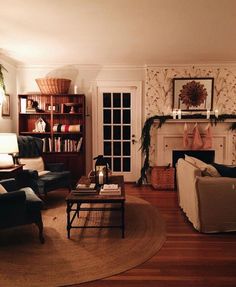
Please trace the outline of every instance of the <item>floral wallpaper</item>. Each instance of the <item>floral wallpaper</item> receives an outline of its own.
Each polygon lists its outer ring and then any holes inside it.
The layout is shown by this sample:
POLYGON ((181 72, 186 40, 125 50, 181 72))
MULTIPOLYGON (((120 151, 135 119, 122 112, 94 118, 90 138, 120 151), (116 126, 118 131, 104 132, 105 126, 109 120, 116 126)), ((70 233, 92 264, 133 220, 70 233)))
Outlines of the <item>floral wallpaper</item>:
MULTIPOLYGON (((173 92, 172 78, 205 77, 214 77, 213 103, 213 110, 218 108, 219 114, 236 114, 236 66, 225 67, 221 66, 218 67, 214 65, 213 67, 205 66, 196 66, 163 67, 147 67, 146 72, 145 99, 145 115, 146 119, 155 115, 165 115, 170 114, 172 110, 173 92)), ((151 130, 150 159, 150 165, 154 165, 155 161, 155 140, 156 128, 154 125, 151 130)), ((236 163, 236 136, 234 133, 233 138, 232 165, 236 163)))
POLYGON ((214 67, 194 66, 184 67, 147 67, 146 72, 146 82, 145 105, 145 114, 146 118, 155 115, 168 114, 172 111, 173 92, 172 79, 177 77, 214 77, 213 105, 213 109, 218 109, 220 113, 230 113, 228 114, 236 113, 236 67, 226 68, 228 67, 214 67))

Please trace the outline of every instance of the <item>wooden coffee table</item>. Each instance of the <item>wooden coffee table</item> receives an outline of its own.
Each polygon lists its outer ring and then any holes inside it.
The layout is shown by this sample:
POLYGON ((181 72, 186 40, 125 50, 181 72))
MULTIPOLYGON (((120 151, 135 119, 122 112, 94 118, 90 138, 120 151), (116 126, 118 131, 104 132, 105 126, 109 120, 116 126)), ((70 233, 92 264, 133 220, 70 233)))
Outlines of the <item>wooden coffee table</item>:
POLYGON ((73 228, 120 228, 122 233, 122 239, 125 235, 125 218, 124 220, 125 212, 125 195, 124 180, 123 176, 110 176, 109 183, 119 184, 121 187, 121 195, 99 195, 99 189, 97 194, 87 195, 86 194, 82 195, 75 195, 71 193, 66 197, 67 209, 66 208, 67 216, 67 237, 70 238, 70 230, 73 228), (80 211, 117 211, 121 213, 121 221, 119 225, 108 225, 90 226, 73 225, 74 219, 77 217, 79 217, 80 211), (91 206, 87 207, 80 206, 85 203, 88 204, 103 204, 103 206, 99 207, 95 207, 91 206), (107 207, 104 204, 111 204, 111 207, 107 207))

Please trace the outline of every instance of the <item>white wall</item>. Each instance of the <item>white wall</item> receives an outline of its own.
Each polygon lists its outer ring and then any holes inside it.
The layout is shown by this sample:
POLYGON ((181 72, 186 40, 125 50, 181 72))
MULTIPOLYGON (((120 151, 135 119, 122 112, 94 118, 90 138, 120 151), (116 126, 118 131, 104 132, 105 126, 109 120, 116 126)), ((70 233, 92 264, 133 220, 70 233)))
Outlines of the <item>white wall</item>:
MULTIPOLYGON (((87 137, 86 141, 87 145, 87 152, 86 156, 87 166, 87 173, 92 167, 92 121, 91 114, 92 102, 97 80, 112 81, 141 81, 145 82, 146 88, 146 93, 143 92, 143 105, 142 109, 143 113, 142 117, 144 122, 145 118, 157 114, 162 114, 171 103, 173 97, 172 92, 171 81, 173 77, 187 77, 191 76, 200 77, 207 77, 211 76, 215 78, 214 101, 214 105, 219 104, 223 107, 226 112, 235 112, 234 105, 230 104, 231 110, 227 109, 226 103, 232 103, 236 94, 235 83, 236 65, 231 65, 225 66, 219 65, 205 66, 207 65, 171 66, 149 66, 146 68, 143 66, 114 66, 82 65, 54 66, 18 66, 17 71, 17 94, 21 93, 40 92, 34 79, 47 76, 69 78, 72 80, 71 89, 72 94, 74 85, 78 85, 78 93, 82 93, 86 95, 87 111, 87 137), (227 82, 227 86, 222 84, 227 82)), ((16 70, 14 65, 0 61, 9 71, 9 73, 4 73, 6 80, 7 89, 11 96, 11 117, 2 119, 0 116, 0 132, 7 131, 17 131, 17 118, 18 110, 15 82, 16 78, 16 70)))
MULTIPOLYGON (((7 72, 3 69, 2 70, 4 78, 4 82, 6 87, 6 91, 10 96, 10 117, 8 116, 2 116, 2 110, 1 110, 0 115, 0 132, 16 132, 17 127, 16 127, 17 109, 16 101, 17 97, 16 92, 16 66, 5 58, 6 57, 0 56, 0 63, 6 68, 7 72)), ((0 110, 2 108, 0 105, 0 110)))
POLYGON ((93 161, 92 160, 92 104, 93 96, 96 91, 96 80, 117 81, 145 81, 145 69, 142 67, 120 67, 116 66, 104 67, 92 65, 90 66, 68 65, 70 66, 54 66, 42 67, 38 66, 20 67, 18 69, 18 93, 40 92, 35 80, 37 78, 48 76, 67 78, 72 79, 70 91, 72 94, 74 85, 78 85, 78 93, 86 94, 86 110, 87 114, 86 127, 86 169, 88 173, 92 168, 93 161))

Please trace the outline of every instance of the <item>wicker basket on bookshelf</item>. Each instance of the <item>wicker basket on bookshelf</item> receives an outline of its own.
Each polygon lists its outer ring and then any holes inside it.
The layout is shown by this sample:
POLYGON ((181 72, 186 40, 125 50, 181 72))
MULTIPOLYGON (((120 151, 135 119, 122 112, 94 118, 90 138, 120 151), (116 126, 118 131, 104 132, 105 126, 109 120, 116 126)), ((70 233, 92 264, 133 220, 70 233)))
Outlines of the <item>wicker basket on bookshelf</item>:
POLYGON ((167 166, 153 166, 151 172, 151 183, 153 188, 155 189, 159 189, 164 190, 164 189, 171 190, 175 188, 175 168, 167 166))
POLYGON ((41 92, 41 93, 48 94, 66 94, 68 93, 71 81, 70 79, 54 78, 41 78, 35 80, 38 85, 41 92))

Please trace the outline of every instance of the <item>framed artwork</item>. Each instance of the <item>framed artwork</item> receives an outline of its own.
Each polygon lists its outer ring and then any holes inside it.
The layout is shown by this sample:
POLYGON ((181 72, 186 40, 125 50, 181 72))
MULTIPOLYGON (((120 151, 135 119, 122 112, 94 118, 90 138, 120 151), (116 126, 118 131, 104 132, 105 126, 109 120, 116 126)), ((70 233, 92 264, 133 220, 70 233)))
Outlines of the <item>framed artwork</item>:
POLYGON ((173 109, 180 109, 184 111, 199 111, 212 110, 213 95, 214 83, 214 78, 173 78, 173 109))
POLYGON ((51 110, 54 112, 60 112, 60 108, 59 104, 54 104, 52 107, 51 104, 47 103, 46 104, 46 108, 45 106, 46 112, 51 112, 51 110))
POLYGON ((5 94, 4 101, 3 99, 2 106, 2 116, 10 116, 10 96, 9 94, 5 94))

